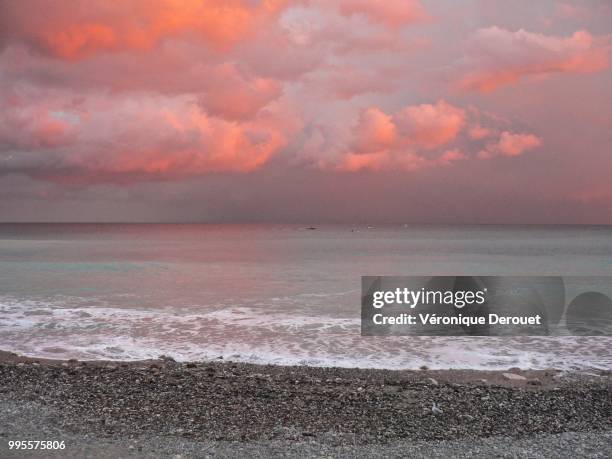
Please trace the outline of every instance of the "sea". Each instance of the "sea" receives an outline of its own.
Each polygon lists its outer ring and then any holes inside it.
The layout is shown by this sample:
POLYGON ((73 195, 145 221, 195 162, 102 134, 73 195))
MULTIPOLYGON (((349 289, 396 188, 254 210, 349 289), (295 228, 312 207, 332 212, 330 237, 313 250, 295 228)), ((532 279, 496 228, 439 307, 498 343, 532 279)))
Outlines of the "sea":
POLYGON ((361 276, 504 275, 612 276, 612 226, 379 225, 161 224, 0 224, 0 349, 34 357, 93 360, 136 360, 168 356, 180 361, 218 359, 266 364, 405 369, 429 368, 500 369, 511 368, 612 369, 612 338, 599 336, 491 337, 360 336, 361 276))

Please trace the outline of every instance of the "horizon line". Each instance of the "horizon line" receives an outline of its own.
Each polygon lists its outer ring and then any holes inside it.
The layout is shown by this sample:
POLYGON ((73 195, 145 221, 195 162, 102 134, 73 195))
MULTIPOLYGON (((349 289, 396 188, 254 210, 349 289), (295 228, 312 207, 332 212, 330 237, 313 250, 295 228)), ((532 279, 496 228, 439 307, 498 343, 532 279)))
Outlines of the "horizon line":
POLYGON ((375 228, 375 225, 383 226, 491 226, 589 226, 612 227, 612 224, 604 223, 548 223, 542 222, 538 223, 530 222, 523 223, 507 222, 475 222, 471 223, 463 222, 378 222, 374 221, 358 222, 328 221, 312 221, 308 222, 304 221, 295 222, 273 221, 0 221, 0 225, 278 225, 311 226, 315 225, 324 226, 371 226, 375 228))

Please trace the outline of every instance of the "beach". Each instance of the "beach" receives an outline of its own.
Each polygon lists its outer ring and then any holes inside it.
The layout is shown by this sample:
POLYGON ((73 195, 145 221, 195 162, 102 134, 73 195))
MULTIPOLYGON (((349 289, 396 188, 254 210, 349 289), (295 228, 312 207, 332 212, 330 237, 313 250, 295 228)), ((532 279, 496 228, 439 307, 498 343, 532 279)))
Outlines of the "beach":
POLYGON ((258 457, 289 456, 354 457, 443 456, 498 457, 607 457, 612 451, 609 371, 573 372, 510 369, 506 371, 448 370, 388 370, 262 365, 223 361, 179 363, 170 358, 128 362, 31 359, 4 352, 0 355, 1 457, 165 457, 258 457), (9 451, 8 440, 65 440, 64 451, 9 451))

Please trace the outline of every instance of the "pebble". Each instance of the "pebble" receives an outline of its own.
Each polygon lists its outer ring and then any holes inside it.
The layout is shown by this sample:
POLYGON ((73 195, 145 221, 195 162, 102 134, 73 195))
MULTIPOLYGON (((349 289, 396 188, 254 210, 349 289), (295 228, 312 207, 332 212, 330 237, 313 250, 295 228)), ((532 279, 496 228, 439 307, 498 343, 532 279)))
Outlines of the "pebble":
POLYGON ((526 377, 517 374, 504 372, 502 375, 505 379, 515 381, 526 381, 527 379, 526 377))

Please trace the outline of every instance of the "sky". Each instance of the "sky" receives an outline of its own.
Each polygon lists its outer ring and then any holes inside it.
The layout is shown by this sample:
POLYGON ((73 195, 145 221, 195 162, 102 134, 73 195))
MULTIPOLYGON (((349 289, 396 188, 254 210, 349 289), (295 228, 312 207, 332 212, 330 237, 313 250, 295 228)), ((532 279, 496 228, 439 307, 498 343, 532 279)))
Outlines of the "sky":
POLYGON ((0 221, 46 221, 259 222, 612 224, 612 5, 609 1, 487 0, 169 0, 85 1, 3 0, 0 4, 0 221))

